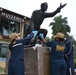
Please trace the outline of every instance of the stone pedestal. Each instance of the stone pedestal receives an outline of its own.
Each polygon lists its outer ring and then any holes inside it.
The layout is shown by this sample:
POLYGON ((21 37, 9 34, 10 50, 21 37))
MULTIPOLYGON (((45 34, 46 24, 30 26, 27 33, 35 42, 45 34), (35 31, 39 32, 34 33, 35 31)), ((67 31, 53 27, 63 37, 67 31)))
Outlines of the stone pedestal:
MULTIPOLYGON (((26 70, 25 75, 50 75, 50 49, 46 47, 37 47, 37 49, 35 50, 31 47, 29 48, 25 48, 24 55, 24 61, 26 70)), ((7 66, 8 64, 8 60, 9 56, 8 58, 9 53, 8 51, 7 56, 7 66)))
POLYGON ((8 75, 8 63, 10 55, 10 51, 7 51, 6 56, 6 75, 8 75))

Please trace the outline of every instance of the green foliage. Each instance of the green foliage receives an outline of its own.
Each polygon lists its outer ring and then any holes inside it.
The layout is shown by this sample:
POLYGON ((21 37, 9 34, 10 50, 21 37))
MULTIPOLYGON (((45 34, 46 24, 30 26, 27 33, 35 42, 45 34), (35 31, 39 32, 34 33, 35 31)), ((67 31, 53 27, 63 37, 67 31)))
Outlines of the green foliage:
POLYGON ((74 66, 76 69, 76 58, 74 58, 74 66))
POLYGON ((61 32, 65 34, 67 37, 69 32, 70 34, 70 26, 68 24, 67 17, 62 18, 62 15, 59 16, 55 17, 54 16, 53 22, 51 22, 49 26, 53 27, 52 28, 52 34, 54 35, 59 32, 61 32))
POLYGON ((1 66, 0 68, 0 73, 5 73, 4 68, 3 70, 1 66))
POLYGON ((48 37, 45 38, 46 41, 50 41, 51 39, 48 37))

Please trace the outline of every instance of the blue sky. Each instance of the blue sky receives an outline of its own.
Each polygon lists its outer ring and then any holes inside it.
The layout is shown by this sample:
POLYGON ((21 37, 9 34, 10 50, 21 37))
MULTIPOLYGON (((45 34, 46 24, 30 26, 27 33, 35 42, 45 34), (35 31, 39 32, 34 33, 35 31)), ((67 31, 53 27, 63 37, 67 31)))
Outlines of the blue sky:
MULTIPOLYGON (((76 22, 75 19, 76 21, 76 14, 75 16, 76 12, 76 7, 75 9, 76 5, 75 2, 76 4, 76 0, 0 0, 0 7, 2 7, 15 12, 26 16, 29 17, 31 17, 32 11, 36 9, 40 9, 40 4, 43 2, 47 2, 48 4, 48 8, 47 12, 53 12, 60 4, 62 1, 62 4, 67 3, 67 6, 61 10, 61 12, 56 15, 55 16, 55 17, 59 15, 63 15, 61 16, 66 17, 68 18, 68 24, 71 28, 71 32, 70 35, 72 35, 76 40, 76 32, 75 34, 76 30, 75 32, 76 28, 75 29, 76 25, 75 27, 76 22)), ((52 22, 54 17, 50 18, 45 19, 43 23, 42 24, 41 28, 44 28, 48 30, 48 32, 47 36, 49 37, 53 36, 51 34, 52 30, 51 32, 51 27, 48 27, 50 23, 51 22, 52 22)))

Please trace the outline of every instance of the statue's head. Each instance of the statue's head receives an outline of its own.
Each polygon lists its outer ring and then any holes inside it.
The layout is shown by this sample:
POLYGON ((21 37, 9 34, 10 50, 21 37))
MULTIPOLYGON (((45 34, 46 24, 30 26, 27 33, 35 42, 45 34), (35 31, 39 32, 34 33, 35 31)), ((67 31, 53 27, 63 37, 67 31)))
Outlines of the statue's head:
POLYGON ((43 12, 47 10, 48 6, 48 4, 49 3, 45 2, 41 4, 41 9, 43 12))

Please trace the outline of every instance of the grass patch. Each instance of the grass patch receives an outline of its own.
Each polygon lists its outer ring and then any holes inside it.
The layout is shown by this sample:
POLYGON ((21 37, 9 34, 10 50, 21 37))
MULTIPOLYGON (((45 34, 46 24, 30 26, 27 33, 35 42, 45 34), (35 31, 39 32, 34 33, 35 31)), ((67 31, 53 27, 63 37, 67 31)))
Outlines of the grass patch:
POLYGON ((74 66, 76 69, 76 58, 74 58, 74 66))

